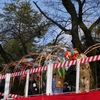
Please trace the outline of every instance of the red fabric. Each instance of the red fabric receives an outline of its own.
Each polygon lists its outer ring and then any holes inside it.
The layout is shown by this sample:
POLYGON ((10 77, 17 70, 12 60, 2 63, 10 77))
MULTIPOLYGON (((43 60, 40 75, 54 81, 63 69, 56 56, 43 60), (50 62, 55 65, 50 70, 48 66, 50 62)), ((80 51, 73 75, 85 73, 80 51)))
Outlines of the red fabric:
POLYGON ((72 60, 75 60, 77 56, 77 54, 75 52, 73 56, 72 55, 72 60))
POLYGON ((65 54, 64 52, 64 56, 65 58, 67 54, 68 56, 68 52, 70 51, 66 50, 65 54))
POLYGON ((14 99, 12 100, 100 100, 100 91, 96 90, 95 91, 89 92, 86 93, 86 92, 76 94, 74 93, 70 94, 66 94, 54 95, 50 95, 48 96, 44 95, 40 96, 35 96, 26 98, 14 99))

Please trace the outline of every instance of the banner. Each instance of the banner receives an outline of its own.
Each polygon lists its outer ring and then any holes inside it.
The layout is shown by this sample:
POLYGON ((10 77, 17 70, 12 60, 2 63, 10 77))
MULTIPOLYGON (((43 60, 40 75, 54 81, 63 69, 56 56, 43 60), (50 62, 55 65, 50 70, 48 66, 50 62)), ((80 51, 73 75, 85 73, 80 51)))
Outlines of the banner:
POLYGON ((75 94, 77 93, 64 94, 60 94, 56 95, 58 94, 54 95, 52 95, 46 96, 48 95, 35 96, 26 98, 12 99, 15 100, 100 100, 100 91, 96 90, 91 92, 86 92, 75 94))

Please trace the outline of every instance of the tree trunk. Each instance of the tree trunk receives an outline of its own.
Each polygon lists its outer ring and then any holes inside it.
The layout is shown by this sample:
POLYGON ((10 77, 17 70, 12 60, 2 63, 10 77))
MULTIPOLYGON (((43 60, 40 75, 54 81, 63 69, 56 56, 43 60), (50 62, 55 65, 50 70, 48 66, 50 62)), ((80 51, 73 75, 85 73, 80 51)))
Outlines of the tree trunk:
MULTIPOLYGON (((87 29, 86 25, 82 22, 82 8, 83 5, 80 5, 81 9, 81 11, 78 13, 81 14, 81 16, 80 14, 78 18, 77 15, 77 14, 74 6, 72 2, 70 1, 72 0, 62 0, 62 2, 64 6, 68 12, 71 16, 72 20, 71 18, 72 22, 72 33, 71 31, 72 35, 72 40, 73 46, 74 48, 78 48, 82 51, 84 51, 84 48, 79 39, 78 30, 78 24, 80 26, 84 33, 86 41, 86 46, 87 48, 95 43, 93 39, 92 38, 91 34, 91 30, 87 29)), ((93 73, 94 79, 96 77, 95 70, 95 65, 94 61, 91 65, 91 68, 93 73)), ((94 55, 96 54, 95 50, 91 52, 87 55, 89 56, 94 55)))
POLYGON ((10 62, 10 60, 7 55, 6 53, 3 49, 0 43, 0 53, 6 64, 10 62))
POLYGON ((77 14, 75 8, 73 4, 70 0, 62 0, 62 3, 68 12, 71 16, 72 24, 72 32, 71 30, 72 39, 73 47, 75 48, 79 48, 82 52, 83 48, 83 44, 82 46, 81 42, 79 38, 78 31, 78 21, 77 14))

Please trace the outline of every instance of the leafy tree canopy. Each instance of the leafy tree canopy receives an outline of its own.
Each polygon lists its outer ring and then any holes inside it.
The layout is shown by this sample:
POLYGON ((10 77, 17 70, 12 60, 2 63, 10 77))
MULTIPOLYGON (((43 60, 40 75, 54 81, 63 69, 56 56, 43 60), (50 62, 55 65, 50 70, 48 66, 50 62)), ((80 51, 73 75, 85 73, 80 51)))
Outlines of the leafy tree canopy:
POLYGON ((17 0, 19 1, 14 1, 10 3, 5 3, 5 5, 3 9, 3 13, 0 14, 0 22, 1 20, 0 27, 0 38, 2 45, 3 48, 9 56, 10 59, 13 60, 19 59, 19 58, 28 53, 36 50, 35 47, 39 41, 36 41, 39 39, 43 37, 46 33, 50 25, 50 23, 40 14, 36 11, 37 10, 32 9, 32 7, 29 1, 23 1, 17 0))

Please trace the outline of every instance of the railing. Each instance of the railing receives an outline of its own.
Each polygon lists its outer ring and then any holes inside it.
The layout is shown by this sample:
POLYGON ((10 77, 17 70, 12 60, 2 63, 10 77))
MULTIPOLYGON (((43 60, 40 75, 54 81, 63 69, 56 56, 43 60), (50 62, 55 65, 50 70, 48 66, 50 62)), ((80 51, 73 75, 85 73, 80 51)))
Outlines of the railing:
MULTIPOLYGON (((29 71, 29 69, 25 71, 17 72, 13 73, 9 74, 11 73, 8 74, 8 73, 5 75, 0 76, 0 80, 5 79, 5 83, 4 94, 4 99, 2 100, 6 100, 7 97, 8 99, 9 94, 9 90, 10 78, 13 77, 14 77, 26 74, 26 84, 25 93, 25 97, 28 97, 28 92, 29 78, 29 74, 38 72, 47 71, 47 77, 46 92, 47 96, 48 94, 52 94, 52 71, 54 68, 58 68, 67 66, 70 67, 72 65, 76 65, 77 70, 76 71, 76 93, 80 92, 79 91, 79 78, 80 64, 82 63, 91 62, 95 61, 100 60, 100 55, 95 55, 97 56, 93 56, 89 57, 76 60, 68 61, 62 63, 54 64, 49 63, 49 64, 48 66, 44 66, 36 68, 30 69, 29 71)), ((16 98, 18 96, 16 95, 15 95, 16 98)), ((14 97, 14 95, 12 96, 14 97)))

